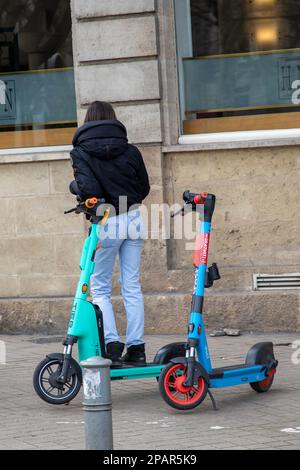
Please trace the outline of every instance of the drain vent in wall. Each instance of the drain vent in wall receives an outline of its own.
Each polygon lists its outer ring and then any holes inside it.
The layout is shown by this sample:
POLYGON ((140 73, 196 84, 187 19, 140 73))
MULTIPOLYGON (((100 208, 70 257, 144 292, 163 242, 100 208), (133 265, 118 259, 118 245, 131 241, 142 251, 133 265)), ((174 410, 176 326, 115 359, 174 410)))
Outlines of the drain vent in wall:
POLYGON ((296 289, 300 289, 300 273, 286 273, 282 274, 253 274, 253 280, 254 290, 275 290, 296 289))

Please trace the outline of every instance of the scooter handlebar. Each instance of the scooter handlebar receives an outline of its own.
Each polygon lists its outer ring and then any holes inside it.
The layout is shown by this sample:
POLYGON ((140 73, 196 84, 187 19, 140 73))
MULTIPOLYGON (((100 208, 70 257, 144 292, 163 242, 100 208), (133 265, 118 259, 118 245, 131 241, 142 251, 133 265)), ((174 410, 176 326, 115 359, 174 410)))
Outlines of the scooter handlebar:
POLYGON ((176 212, 171 215, 172 218, 179 214, 184 215, 185 215, 185 207, 190 206, 188 207, 192 206, 192 210, 195 211, 196 209, 196 205, 199 205, 204 204, 206 198, 207 198, 208 194, 209 193, 205 192, 200 193, 202 194, 192 193, 188 190, 183 193, 183 199, 185 203, 185 206, 176 212))
POLYGON ((205 200, 207 197, 208 193, 206 192, 202 192, 201 194, 193 193, 188 190, 183 193, 183 200, 188 204, 194 204, 199 205, 204 204, 205 200))
POLYGON ((78 202, 77 206, 71 209, 64 212, 64 214, 68 214, 72 212, 74 212, 78 214, 84 212, 82 213, 90 214, 91 216, 92 213, 87 211, 94 209, 102 204, 105 204, 105 199, 99 199, 95 197, 93 198, 89 198, 84 201, 82 201, 78 202))

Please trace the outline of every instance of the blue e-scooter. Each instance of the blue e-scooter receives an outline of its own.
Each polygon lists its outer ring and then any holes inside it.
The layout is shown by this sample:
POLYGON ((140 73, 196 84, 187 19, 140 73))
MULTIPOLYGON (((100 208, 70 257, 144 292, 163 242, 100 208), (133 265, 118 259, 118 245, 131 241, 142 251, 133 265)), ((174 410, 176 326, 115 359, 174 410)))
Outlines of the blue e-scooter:
POLYGON ((254 345, 247 353, 245 363, 225 367, 213 368, 211 362, 202 314, 205 288, 211 287, 220 277, 217 265, 213 263, 208 269, 207 265, 212 217, 214 212, 216 197, 212 194, 203 193, 199 195, 186 191, 183 195, 184 200, 195 212, 198 205, 203 205, 203 213, 200 217, 200 225, 197 237, 194 255, 195 277, 195 284, 188 327, 188 336, 186 356, 172 359, 168 365, 163 369, 159 379, 160 392, 164 400, 172 407, 183 410, 191 409, 199 405, 205 398, 209 394, 215 408, 217 408, 210 389, 240 385, 248 383, 256 392, 260 393, 268 391, 272 385, 278 362, 274 357, 273 346, 272 342, 262 342, 254 345))
MULTIPOLYGON (((111 379, 135 379, 156 377, 159 381, 160 392, 165 401, 174 408, 185 410, 192 409, 201 403, 208 393, 216 409, 214 400, 210 389, 249 383, 256 392, 265 392, 271 388, 277 365, 273 351, 273 344, 269 342, 258 343, 249 350, 244 364, 221 368, 213 369, 211 364, 202 315, 204 289, 212 286, 215 280, 220 278, 217 265, 207 266, 211 221, 215 205, 215 195, 206 193, 196 194, 186 191, 183 195, 185 206, 195 211, 200 205, 203 209, 203 216, 200 212, 200 232, 197 238, 194 257, 195 273, 195 285, 188 328, 187 342, 175 342, 162 347, 157 353, 152 363, 144 365, 125 363, 120 367, 111 367, 111 379)), ((67 212, 83 213, 89 218, 91 225, 88 236, 84 243, 80 265, 81 273, 72 307, 67 335, 63 343, 64 352, 48 354, 37 366, 34 372, 33 383, 36 393, 45 401, 52 404, 60 404, 69 403, 77 394, 81 388, 82 378, 81 368, 72 355, 73 346, 77 343, 79 362, 93 356, 105 356, 104 330, 102 313, 97 306, 88 301, 90 279, 93 272, 95 252, 102 247, 98 237, 99 224, 105 224, 109 213, 103 200, 92 198, 85 201, 79 201, 75 208, 67 212)), ((76 188, 70 184, 70 191, 76 195, 76 188)), ((179 212, 185 214, 184 208, 179 212)))

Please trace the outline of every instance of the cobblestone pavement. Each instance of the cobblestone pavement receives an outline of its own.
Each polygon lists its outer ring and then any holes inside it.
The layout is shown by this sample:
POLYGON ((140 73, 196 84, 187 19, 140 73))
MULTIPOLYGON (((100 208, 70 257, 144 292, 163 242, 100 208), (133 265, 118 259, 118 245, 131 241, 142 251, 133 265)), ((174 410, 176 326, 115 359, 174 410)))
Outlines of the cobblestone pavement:
MULTIPOLYGON (((291 356, 294 351, 289 343, 300 339, 300 335, 282 334, 267 334, 263 335, 246 335, 236 338, 230 337, 210 338, 209 342, 212 356, 215 366, 243 362, 246 352, 251 345, 265 339, 272 339, 276 345, 275 352, 280 364, 271 391, 265 394, 257 394, 247 385, 219 390, 214 392, 220 411, 213 411, 209 398, 197 408, 188 412, 179 412, 168 407, 160 397, 155 379, 128 381, 116 381, 112 383, 113 403, 114 445, 116 449, 300 449, 300 365, 294 365, 291 360, 291 356)), ((40 400, 32 389, 32 375, 34 367, 46 353, 61 351, 60 341, 50 342, 53 338, 42 338, 43 343, 36 342, 36 337, 16 336, 0 336, 0 340, 5 341, 7 353, 7 365, 0 365, 0 449, 84 449, 84 430, 81 392, 69 406, 51 406, 40 400)), ((181 336, 148 336, 147 341, 147 350, 149 360, 159 347, 173 341, 184 340, 181 336)))

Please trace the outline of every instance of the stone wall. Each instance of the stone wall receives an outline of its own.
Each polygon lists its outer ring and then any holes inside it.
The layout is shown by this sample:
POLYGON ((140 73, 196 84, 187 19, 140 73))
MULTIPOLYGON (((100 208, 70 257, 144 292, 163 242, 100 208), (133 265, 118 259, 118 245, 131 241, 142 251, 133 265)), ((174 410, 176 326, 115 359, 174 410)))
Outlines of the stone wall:
MULTIPOLYGON (((212 191, 218 198, 213 223, 210 260, 219 262, 222 277, 208 293, 205 303, 206 321, 209 327, 231 326, 254 331, 273 330, 300 331, 300 306, 299 291, 253 292, 252 274, 258 272, 276 273, 299 271, 299 159, 297 146, 246 149, 181 151, 177 145, 179 129, 178 93, 176 77, 175 48, 172 1, 132 0, 72 0, 73 43, 78 120, 81 125, 88 104, 95 99, 112 101, 119 118, 127 127, 130 141, 139 145, 149 172, 152 190, 145 203, 180 203, 184 189, 212 191)), ((44 153, 37 155, 1 156, 0 169, 0 212, 2 223, 0 229, 1 262, 0 267, 0 332, 20 332, 53 333, 65 331, 77 279, 82 242, 88 226, 84 219, 73 214, 65 216, 62 211, 73 206, 74 200, 68 192, 68 184, 72 176, 68 152, 44 153)), ((185 333, 193 284, 192 252, 184 249, 184 241, 147 240, 145 244, 142 268, 142 280, 145 297, 147 333, 185 333)), ((114 301, 119 323, 123 332, 125 325, 124 311, 119 294, 117 271, 114 277, 114 301)))
MULTIPOLYGON (((2 160, 0 179, 2 201, 1 210, 5 221, 0 232, 0 241, 3 257, 0 267, 0 331, 35 332, 56 332, 65 330, 78 275, 78 265, 82 243, 87 227, 84 219, 73 214, 66 216, 62 214, 64 210, 74 205, 74 199, 68 192, 68 184, 73 176, 68 153, 52 155, 48 160, 47 155, 30 156, 25 164, 21 155, 13 158, 20 163, 9 163, 9 156, 2 160)), ((140 146, 149 172, 152 190, 146 204, 163 201, 162 173, 160 91, 155 2, 150 0, 118 1, 92 1, 72 0, 72 18, 74 65, 79 125, 81 124, 88 105, 93 100, 106 100, 113 103, 118 117, 127 127, 129 140, 140 146)), ((152 291, 153 284, 158 288, 166 277, 166 242, 146 242, 143 263, 143 281, 146 291, 152 291)), ((115 280, 115 293, 118 293, 117 274, 115 280)))
MULTIPOLYGON (((261 272, 280 269, 286 272, 295 271, 300 263, 299 231, 300 227, 300 215, 299 211, 300 189, 299 181, 300 173, 300 156, 298 147, 273 148, 191 152, 187 153, 167 153, 164 157, 164 185, 169 188, 167 198, 170 203, 180 200, 184 189, 213 192, 218 197, 213 222, 214 235, 211 247, 211 257, 218 259, 220 264, 231 269, 255 269, 261 272)), ((186 268, 190 264, 189 254, 184 248, 184 244, 177 241, 172 267, 176 269, 186 268)), ((237 283, 236 287, 245 287, 245 281, 241 278, 237 283)), ((250 283, 246 286, 250 289, 250 283)))
POLYGON ((156 14, 153 1, 123 1, 105 2, 73 0, 72 5, 73 27, 73 49, 74 57, 76 90, 79 120, 81 122, 89 102, 99 99, 109 101, 115 106, 118 117, 127 125, 130 140, 136 143, 158 144, 162 141, 161 128, 159 71, 156 26, 156 14))
MULTIPOLYGON (((253 291, 253 273, 282 273, 299 272, 300 258, 300 247, 299 243, 300 223, 299 203, 300 197, 300 164, 299 147, 284 147, 220 150, 168 153, 164 154, 164 185, 166 189, 166 200, 171 204, 180 201, 184 189, 213 192, 218 197, 213 220, 209 261, 218 263, 222 277, 207 294, 206 309, 208 326, 221 326, 228 325, 250 330, 266 330, 270 329, 295 331, 300 329, 300 291, 285 291, 259 292, 253 291)), ((179 272, 186 273, 178 289, 186 293, 191 285, 190 269, 192 253, 185 249, 185 240, 173 240, 169 241, 168 263, 172 273, 179 272)))
MULTIPOLYGON (((74 206, 74 197, 68 192, 68 185, 73 176, 68 154, 55 155, 58 160, 11 163, 3 163, 0 167, 0 191, 1 203, 0 208, 2 224, 0 230, 1 261, 0 266, 0 332, 40 332, 49 333, 62 332, 66 327, 71 304, 79 274, 78 268, 83 240, 87 232, 88 224, 83 217, 73 214, 64 215, 63 211, 74 206)), ((166 242, 157 240, 152 241, 148 240, 145 244, 143 260, 143 283, 145 292, 151 293, 161 291, 167 278, 166 257, 166 242)), ((151 194, 145 204, 160 203, 163 198, 161 152, 158 146, 140 146, 148 169, 152 188, 151 194)), ((116 272, 114 293, 119 293, 117 272, 116 272)), ((118 302, 118 311, 122 310, 118 302)), ((156 307, 149 307, 154 311, 156 307)))
POLYGON ((71 178, 72 172, 70 162, 65 160, 0 164, 1 220, 0 244, 1 248, 0 279, 0 293, 2 307, 0 311, 0 328, 4 330, 18 330, 20 324, 29 329, 35 326, 35 322, 42 323, 43 315, 33 320, 35 307, 33 302, 27 301, 28 309, 12 307, 5 299, 9 298, 22 299, 72 295, 76 282, 76 278, 72 264, 80 255, 80 247, 83 237, 83 220, 73 215, 68 217, 63 214, 64 210, 74 206, 74 200, 68 192, 68 182, 71 178))

